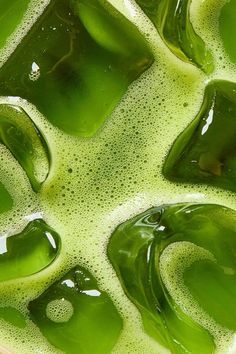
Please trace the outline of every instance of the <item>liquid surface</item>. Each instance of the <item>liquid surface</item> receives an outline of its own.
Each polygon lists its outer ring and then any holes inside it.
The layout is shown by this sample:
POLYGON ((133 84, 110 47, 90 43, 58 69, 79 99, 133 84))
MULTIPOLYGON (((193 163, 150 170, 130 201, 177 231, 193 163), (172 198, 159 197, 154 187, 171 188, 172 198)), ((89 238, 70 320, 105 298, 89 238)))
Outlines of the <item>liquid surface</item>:
MULTIPOLYGON (((190 19, 197 35, 202 38, 213 59, 214 69, 212 73, 207 75, 199 68, 178 58, 163 41, 154 25, 135 2, 111 0, 111 4, 124 14, 139 30, 142 35, 148 42, 154 61, 150 68, 130 84, 121 101, 113 110, 102 126, 92 138, 76 137, 68 135, 53 125, 31 104, 26 101, 25 97, 19 98, 12 93, 13 97, 1 97, 0 103, 15 105, 23 108, 42 134, 48 145, 51 159, 49 173, 38 193, 34 192, 25 171, 5 145, 0 145, 1 170, 0 181, 7 193, 6 200, 11 200, 0 214, 0 235, 11 235, 13 230, 23 230, 30 220, 36 219, 39 215, 60 235, 62 243, 60 253, 51 266, 32 276, 0 283, 0 308, 11 309, 20 312, 21 324, 25 321, 26 325, 14 325, 11 320, 12 310, 3 310, 9 314, 0 315, 0 343, 13 353, 21 354, 42 353, 59 353, 61 352, 48 342, 29 316, 28 304, 36 299, 74 267, 79 264, 88 270, 97 280, 99 290, 107 293, 122 319, 124 328, 111 352, 119 354, 128 353, 152 354, 168 352, 164 347, 144 331, 139 311, 127 297, 107 256, 107 245, 112 233, 119 224, 144 211, 153 206, 165 204, 189 202, 213 203, 236 209, 236 200, 233 192, 205 185, 180 183, 168 181, 162 174, 162 166, 173 143, 177 137, 193 120, 201 109, 205 88, 211 80, 225 80, 236 82, 236 68, 225 48, 219 29, 219 18, 222 7, 227 1, 209 0, 204 2, 193 0, 190 9, 190 19)), ((1 61, 2 65, 9 60, 11 53, 33 25, 38 17, 48 5, 48 1, 42 2, 32 1, 21 26, 9 38, 1 53, 1 61)), ((191 288, 191 294, 203 301, 190 280, 192 275, 186 272, 185 281, 191 288)), ((72 318, 72 307, 65 302, 68 317, 58 313, 58 321, 72 318)), ((169 274, 164 266, 162 273, 166 280, 169 292, 172 293, 174 282, 169 282, 169 274)), ((165 265, 166 259, 179 251, 170 248, 168 253, 163 253, 162 264, 165 265)), ((53 308, 58 308, 58 304, 53 303, 46 309, 49 316, 53 308)), ((12 17, 12 28, 17 27, 20 15, 15 21, 12 17)), ((197 249, 206 262, 209 255, 197 249)), ((194 251, 187 243, 186 248, 190 253, 194 251)), ((232 342, 229 352, 234 353, 234 346, 232 342)), ((173 256, 173 268, 177 260, 173 256)), ((196 272, 205 271, 198 267, 196 272)), ((1 40, 5 43, 5 34, 1 40)), ((195 273, 194 266, 190 272, 195 273)), ((207 330, 207 322, 203 327, 207 330)))

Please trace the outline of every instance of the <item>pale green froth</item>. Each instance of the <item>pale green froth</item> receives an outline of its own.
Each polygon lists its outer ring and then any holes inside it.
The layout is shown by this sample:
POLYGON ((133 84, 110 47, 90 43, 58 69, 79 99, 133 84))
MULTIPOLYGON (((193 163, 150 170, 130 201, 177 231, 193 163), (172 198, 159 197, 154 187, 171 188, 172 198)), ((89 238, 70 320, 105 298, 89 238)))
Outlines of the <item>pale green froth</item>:
MULTIPOLYGON (((26 223, 25 216, 40 212, 46 222, 60 234, 62 241, 62 249, 60 255, 53 265, 36 275, 17 281, 0 284, 0 306, 14 306, 27 316, 27 303, 36 297, 50 284, 76 264, 84 265, 98 280, 100 288, 108 292, 124 319, 124 328, 120 338, 113 352, 117 354, 131 353, 146 354, 166 353, 161 347, 144 332, 139 312, 124 294, 119 281, 106 255, 107 242, 114 228, 122 222, 154 205, 189 201, 194 202, 223 204, 236 210, 236 199, 233 193, 203 186, 178 185, 165 180, 161 173, 162 164, 174 140, 195 116, 201 105, 205 85, 210 79, 223 78, 236 81, 236 70, 223 53, 219 37, 215 29, 217 14, 224 1, 194 1, 192 5, 192 19, 198 31, 214 54, 216 70, 209 78, 194 66, 182 62, 173 55, 161 40, 152 24, 136 5, 128 0, 120 1, 111 0, 112 4, 125 13, 139 28, 148 40, 155 57, 155 64, 131 85, 126 95, 103 126, 93 138, 87 139, 67 136, 51 125, 37 112, 36 108, 22 100, 1 98, 0 102, 17 103, 25 109, 45 136, 52 154, 52 164, 49 176, 38 196, 33 193, 25 175, 21 168, 5 148, 0 148, 0 159, 5 162, 1 166, 1 182, 6 183, 7 189, 15 199, 15 205, 12 211, 1 217, 0 230, 5 233, 10 229, 12 233, 26 223), (15 169, 11 174, 13 165, 15 169)), ((27 319, 27 328, 17 329, 0 320, 0 343, 16 354, 59 353, 59 351, 50 346, 33 323, 27 319)), ((20 28, 17 29, 18 36, 2 55, 1 63, 5 60, 20 38, 20 28)), ((28 16, 35 20, 35 0, 28 16)), ((22 37, 28 31, 23 24, 22 37)), ((49 1, 44 1, 45 7, 49 1)))
POLYGON ((46 310, 46 314, 49 319, 54 322, 59 323, 64 323, 69 321, 72 316, 74 312, 73 305, 67 300, 63 298, 62 299, 54 300, 49 303, 48 304, 46 310))
POLYGON ((216 260, 212 253, 207 250, 192 243, 183 241, 184 242, 176 242, 167 247, 163 252, 160 258, 160 272, 162 280, 171 296, 175 302, 181 309, 188 316, 201 326, 207 329, 213 336, 216 346, 216 353, 218 354, 227 353, 229 348, 234 341, 234 333, 226 328, 223 327, 214 321, 199 305, 185 285, 183 275, 185 270, 192 265, 195 261, 206 260, 216 263, 216 260))

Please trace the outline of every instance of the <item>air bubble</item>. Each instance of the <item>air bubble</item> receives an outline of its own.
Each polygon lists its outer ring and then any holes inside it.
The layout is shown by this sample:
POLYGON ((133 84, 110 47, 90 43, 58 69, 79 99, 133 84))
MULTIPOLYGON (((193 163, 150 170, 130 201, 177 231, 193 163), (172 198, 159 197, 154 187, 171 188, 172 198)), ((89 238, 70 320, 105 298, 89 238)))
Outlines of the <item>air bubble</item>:
POLYGON ((57 299, 48 303, 46 310, 46 314, 49 319, 54 322, 59 323, 64 323, 69 321, 73 315, 74 311, 73 306, 69 301, 63 298, 61 299, 57 299))

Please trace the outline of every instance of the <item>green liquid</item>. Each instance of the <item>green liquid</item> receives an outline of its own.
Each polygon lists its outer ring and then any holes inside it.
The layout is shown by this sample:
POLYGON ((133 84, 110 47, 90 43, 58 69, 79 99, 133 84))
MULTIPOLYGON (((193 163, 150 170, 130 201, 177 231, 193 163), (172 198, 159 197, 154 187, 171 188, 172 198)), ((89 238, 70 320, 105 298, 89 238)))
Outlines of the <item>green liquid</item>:
POLYGON ((11 196, 6 189, 2 183, 0 183, 0 198, 1 202, 0 207, 0 212, 2 213, 8 211, 12 208, 13 204, 13 201, 11 196))
POLYGON ((32 1, 26 13, 26 2, 0 2, 0 23, 4 30, 0 34, 1 55, 0 60, 0 157, 1 161, 0 202, 0 234, 1 238, 0 271, 0 343, 13 353, 34 354, 36 349, 43 354, 71 353, 128 354, 184 353, 225 354, 233 344, 235 325, 235 181, 235 91, 236 73, 233 56, 233 43, 227 48, 227 6, 233 6, 232 2, 146 1, 126 2, 98 0, 47 0, 43 2, 32 1), (14 33, 24 14, 28 17, 22 26, 14 33))

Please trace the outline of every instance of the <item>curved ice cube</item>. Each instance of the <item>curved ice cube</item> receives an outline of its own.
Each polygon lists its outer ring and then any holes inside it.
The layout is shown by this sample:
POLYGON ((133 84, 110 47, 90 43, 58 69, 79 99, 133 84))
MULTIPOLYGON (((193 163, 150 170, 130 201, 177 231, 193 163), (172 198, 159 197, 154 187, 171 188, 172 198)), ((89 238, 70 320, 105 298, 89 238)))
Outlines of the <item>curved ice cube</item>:
POLYGON ((206 183, 210 185, 218 186, 225 189, 236 191, 236 84, 231 82, 223 81, 213 81, 206 88, 203 102, 198 114, 190 125, 179 136, 174 143, 165 162, 163 169, 163 173, 167 178, 184 182, 206 183))
POLYGON ((121 224, 112 234, 108 247, 108 256, 115 269, 127 296, 135 303, 142 315, 144 326, 147 332, 174 353, 189 353, 198 354, 201 347, 201 353, 211 354, 216 346, 219 352, 223 352, 223 346, 228 346, 236 329, 235 319, 236 313, 235 307, 236 291, 236 235, 235 224, 236 214, 233 210, 216 205, 185 204, 165 205, 151 209, 121 224))
POLYGON ((197 34, 194 29, 190 20, 190 8, 191 0, 135 0, 154 24, 163 40, 172 52, 181 59, 194 64, 205 72, 210 73, 213 69, 213 59, 204 42, 197 34))
POLYGON ((236 4, 234 0, 230 0, 232 1, 227 1, 222 8, 220 13, 219 20, 219 30, 223 43, 225 49, 233 63, 236 63, 236 45, 235 41, 236 31, 236 4))
POLYGON ((0 104, 0 143, 4 144, 8 148, 25 171, 34 190, 38 191, 41 185, 45 180, 49 171, 49 154, 46 143, 42 135, 25 111, 21 107, 8 104, 0 104))

